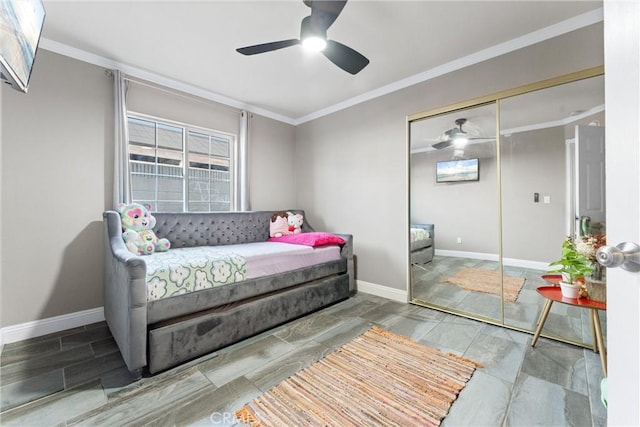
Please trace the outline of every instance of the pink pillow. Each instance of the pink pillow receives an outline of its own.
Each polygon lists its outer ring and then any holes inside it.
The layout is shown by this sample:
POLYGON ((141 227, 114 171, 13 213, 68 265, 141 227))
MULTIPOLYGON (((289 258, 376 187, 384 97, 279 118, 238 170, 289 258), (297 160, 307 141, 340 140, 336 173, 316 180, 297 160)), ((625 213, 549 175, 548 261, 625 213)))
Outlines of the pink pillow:
POLYGON ((340 245, 345 243, 344 239, 331 233, 321 232, 305 232, 303 233, 286 235, 277 238, 273 237, 268 239, 268 241, 304 245, 314 247, 336 244, 340 245))

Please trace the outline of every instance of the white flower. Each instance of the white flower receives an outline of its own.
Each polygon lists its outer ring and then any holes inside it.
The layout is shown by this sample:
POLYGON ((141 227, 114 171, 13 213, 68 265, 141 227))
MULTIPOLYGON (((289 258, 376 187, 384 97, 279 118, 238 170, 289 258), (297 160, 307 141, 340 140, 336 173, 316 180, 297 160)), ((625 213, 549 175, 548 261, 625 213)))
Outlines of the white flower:
POLYGON ((180 265, 170 271, 170 280, 175 283, 178 287, 182 286, 183 282, 186 280, 190 273, 189 269, 181 265, 180 265))
POLYGON ((581 239, 576 242, 576 250, 583 255, 591 259, 595 256, 595 254, 596 250, 591 246, 589 242, 581 239))
POLYGON ((206 258, 203 258, 199 259, 194 259, 190 260, 190 265, 195 268, 202 268, 206 267, 207 263, 207 259, 206 258))
POLYGON ((232 254, 230 257, 231 262, 240 270, 245 266, 246 262, 245 258, 236 254, 232 254))
POLYGON ((596 261, 596 253, 599 248, 606 244, 606 235, 589 235, 580 237, 576 239, 575 244, 575 248, 577 252, 583 255, 592 261, 596 261))
POLYGON ((195 282, 194 291, 198 290, 207 289, 213 287, 213 284, 207 280, 206 272, 202 271, 203 270, 198 270, 195 274, 195 282))
POLYGON ((166 281, 160 279, 155 276, 147 286, 147 300, 150 301, 157 300, 163 297, 166 293, 166 281))
POLYGON ((231 274, 231 268, 230 264, 225 261, 217 261, 213 263, 212 271, 213 277, 215 282, 221 283, 225 283, 231 274))

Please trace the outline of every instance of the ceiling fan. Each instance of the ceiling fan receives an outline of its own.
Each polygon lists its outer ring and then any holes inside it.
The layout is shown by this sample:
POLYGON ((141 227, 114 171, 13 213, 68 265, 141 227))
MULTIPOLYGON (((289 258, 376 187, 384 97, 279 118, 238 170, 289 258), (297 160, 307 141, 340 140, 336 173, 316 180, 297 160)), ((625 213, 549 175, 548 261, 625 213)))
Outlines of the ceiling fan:
POLYGON ((472 136, 463 129, 463 125, 468 124, 468 120, 465 118, 459 118, 454 121, 456 126, 444 132, 440 139, 439 137, 439 142, 432 144, 432 147, 437 150, 443 149, 452 146, 459 149, 464 147, 470 140, 488 140, 492 138, 472 136))
POLYGON ((246 55, 253 55, 272 51, 300 44, 310 49, 322 51, 323 55, 340 68, 354 75, 368 65, 369 60, 357 51, 345 45, 333 40, 327 39, 327 30, 334 22, 342 11, 347 1, 319 0, 303 0, 304 4, 311 8, 311 14, 303 19, 301 23, 300 39, 290 39, 249 46, 236 49, 240 53, 246 55))

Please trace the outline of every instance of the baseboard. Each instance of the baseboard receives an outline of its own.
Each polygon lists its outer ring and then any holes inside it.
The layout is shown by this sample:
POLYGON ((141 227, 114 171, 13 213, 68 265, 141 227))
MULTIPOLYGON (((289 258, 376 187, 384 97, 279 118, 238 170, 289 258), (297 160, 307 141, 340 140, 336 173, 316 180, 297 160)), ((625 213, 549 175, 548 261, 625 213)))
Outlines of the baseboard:
MULTIPOLYGON (((435 249, 435 255, 449 257, 453 257, 484 260, 491 261, 498 261, 499 258, 497 254, 472 252, 449 250, 441 250, 435 249)), ((511 258, 503 258, 503 265, 508 266, 532 269, 547 271, 549 267, 549 263, 545 262, 530 260, 526 260, 511 258)))
POLYGON ((540 270, 546 272, 549 268, 549 263, 545 262, 536 261, 530 260, 525 260, 508 258, 504 258, 502 263, 506 266, 511 266, 530 269, 540 270))
POLYGON ((400 302, 404 303, 408 303, 408 294, 406 290, 397 289, 360 280, 356 280, 357 291, 381 297, 400 302))
MULTIPOLYGON (((92 309, 24 323, 5 327, 0 329, 0 349, 6 344, 40 336, 103 321, 105 320, 103 307, 92 309)), ((406 291, 359 280, 355 280, 358 292, 362 292, 405 303, 408 301, 408 295, 406 291)))
POLYGON ((447 250, 435 249, 435 255, 449 257, 456 257, 461 258, 476 259, 492 261, 498 261, 498 254, 488 253, 472 252, 452 250, 447 250))
POLYGON ((91 309, 67 314, 5 327, 0 330, 0 341, 2 345, 44 335, 103 321, 105 320, 103 307, 91 309))

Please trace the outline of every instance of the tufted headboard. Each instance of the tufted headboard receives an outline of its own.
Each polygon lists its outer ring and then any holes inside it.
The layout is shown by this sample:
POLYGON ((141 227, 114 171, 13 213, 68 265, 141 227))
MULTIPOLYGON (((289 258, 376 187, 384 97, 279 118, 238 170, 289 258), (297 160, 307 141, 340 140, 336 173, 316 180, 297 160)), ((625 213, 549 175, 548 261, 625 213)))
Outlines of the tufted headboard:
MULTIPOLYGON (((153 213, 157 221, 154 231, 159 238, 167 238, 170 242, 172 248, 236 244, 266 241, 269 237, 269 223, 273 211, 256 211, 250 212, 162 213, 153 213)), ((303 231, 313 231, 304 220, 303 231)), ((305 214, 300 210, 291 210, 291 212, 305 214)))

